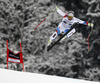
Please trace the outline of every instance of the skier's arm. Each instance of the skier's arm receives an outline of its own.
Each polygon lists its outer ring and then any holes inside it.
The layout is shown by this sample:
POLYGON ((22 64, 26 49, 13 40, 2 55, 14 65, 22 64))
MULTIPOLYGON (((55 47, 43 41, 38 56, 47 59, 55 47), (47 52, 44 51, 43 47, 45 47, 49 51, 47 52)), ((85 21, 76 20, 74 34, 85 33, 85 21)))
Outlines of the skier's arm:
POLYGON ((93 27, 93 23, 89 23, 76 18, 78 23, 81 24, 87 25, 91 27, 93 27))
POLYGON ((56 10, 61 16, 66 17, 67 17, 67 14, 62 11, 56 6, 56 10))

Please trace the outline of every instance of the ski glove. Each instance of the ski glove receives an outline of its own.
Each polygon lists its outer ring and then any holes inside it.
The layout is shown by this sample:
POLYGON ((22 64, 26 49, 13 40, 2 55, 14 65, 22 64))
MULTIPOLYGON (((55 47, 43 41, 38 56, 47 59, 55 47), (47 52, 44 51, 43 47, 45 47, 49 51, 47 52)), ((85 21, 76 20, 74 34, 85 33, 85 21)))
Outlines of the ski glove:
POLYGON ((56 5, 56 10, 58 10, 59 9, 56 5))
POLYGON ((94 24, 92 23, 88 23, 88 26, 93 28, 94 24))

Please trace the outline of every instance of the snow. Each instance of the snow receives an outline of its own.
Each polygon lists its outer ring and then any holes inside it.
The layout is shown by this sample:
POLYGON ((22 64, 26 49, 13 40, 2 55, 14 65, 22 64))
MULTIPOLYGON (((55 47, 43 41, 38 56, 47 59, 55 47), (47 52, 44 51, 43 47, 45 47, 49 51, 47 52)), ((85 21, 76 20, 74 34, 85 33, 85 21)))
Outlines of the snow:
POLYGON ((91 5, 97 1, 98 0, 90 0, 92 1, 86 0, 82 0, 85 2, 89 4, 90 5, 91 5))
POLYGON ((4 69, 0 69, 0 83, 98 83, 100 82, 96 82, 81 80, 75 79, 62 77, 54 76, 39 74, 34 73, 22 72, 15 71, 4 69))
POLYGON ((96 13, 88 13, 85 15, 89 15, 93 17, 100 17, 100 12, 96 13))
POLYGON ((90 1, 92 2, 88 2, 90 5, 94 3, 95 2, 97 1, 95 0, 90 1))

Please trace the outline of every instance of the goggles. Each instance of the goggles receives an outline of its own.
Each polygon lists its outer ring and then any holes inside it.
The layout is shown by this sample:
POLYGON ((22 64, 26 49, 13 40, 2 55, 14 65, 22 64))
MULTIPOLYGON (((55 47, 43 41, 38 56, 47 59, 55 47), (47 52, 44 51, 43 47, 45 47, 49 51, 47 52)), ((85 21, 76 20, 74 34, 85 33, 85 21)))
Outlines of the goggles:
POLYGON ((72 19, 74 17, 72 16, 68 16, 68 19, 72 19))

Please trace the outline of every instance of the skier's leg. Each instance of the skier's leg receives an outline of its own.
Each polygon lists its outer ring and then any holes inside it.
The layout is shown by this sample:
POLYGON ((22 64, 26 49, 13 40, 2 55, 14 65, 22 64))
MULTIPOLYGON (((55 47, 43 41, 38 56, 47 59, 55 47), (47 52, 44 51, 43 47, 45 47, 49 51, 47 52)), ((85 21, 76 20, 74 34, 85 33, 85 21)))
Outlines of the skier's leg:
MULTIPOLYGON (((76 31, 75 29, 72 29, 66 36, 61 39, 61 43, 64 39, 68 38, 73 35, 76 31)), ((69 29, 66 29, 64 32, 66 33, 69 29)))
POLYGON ((58 26, 56 30, 54 33, 53 33, 48 42, 48 47, 50 45, 52 41, 56 38, 59 33, 60 35, 60 30, 58 26))
POLYGON ((76 31, 74 27, 67 35, 68 38, 73 35, 76 31))

